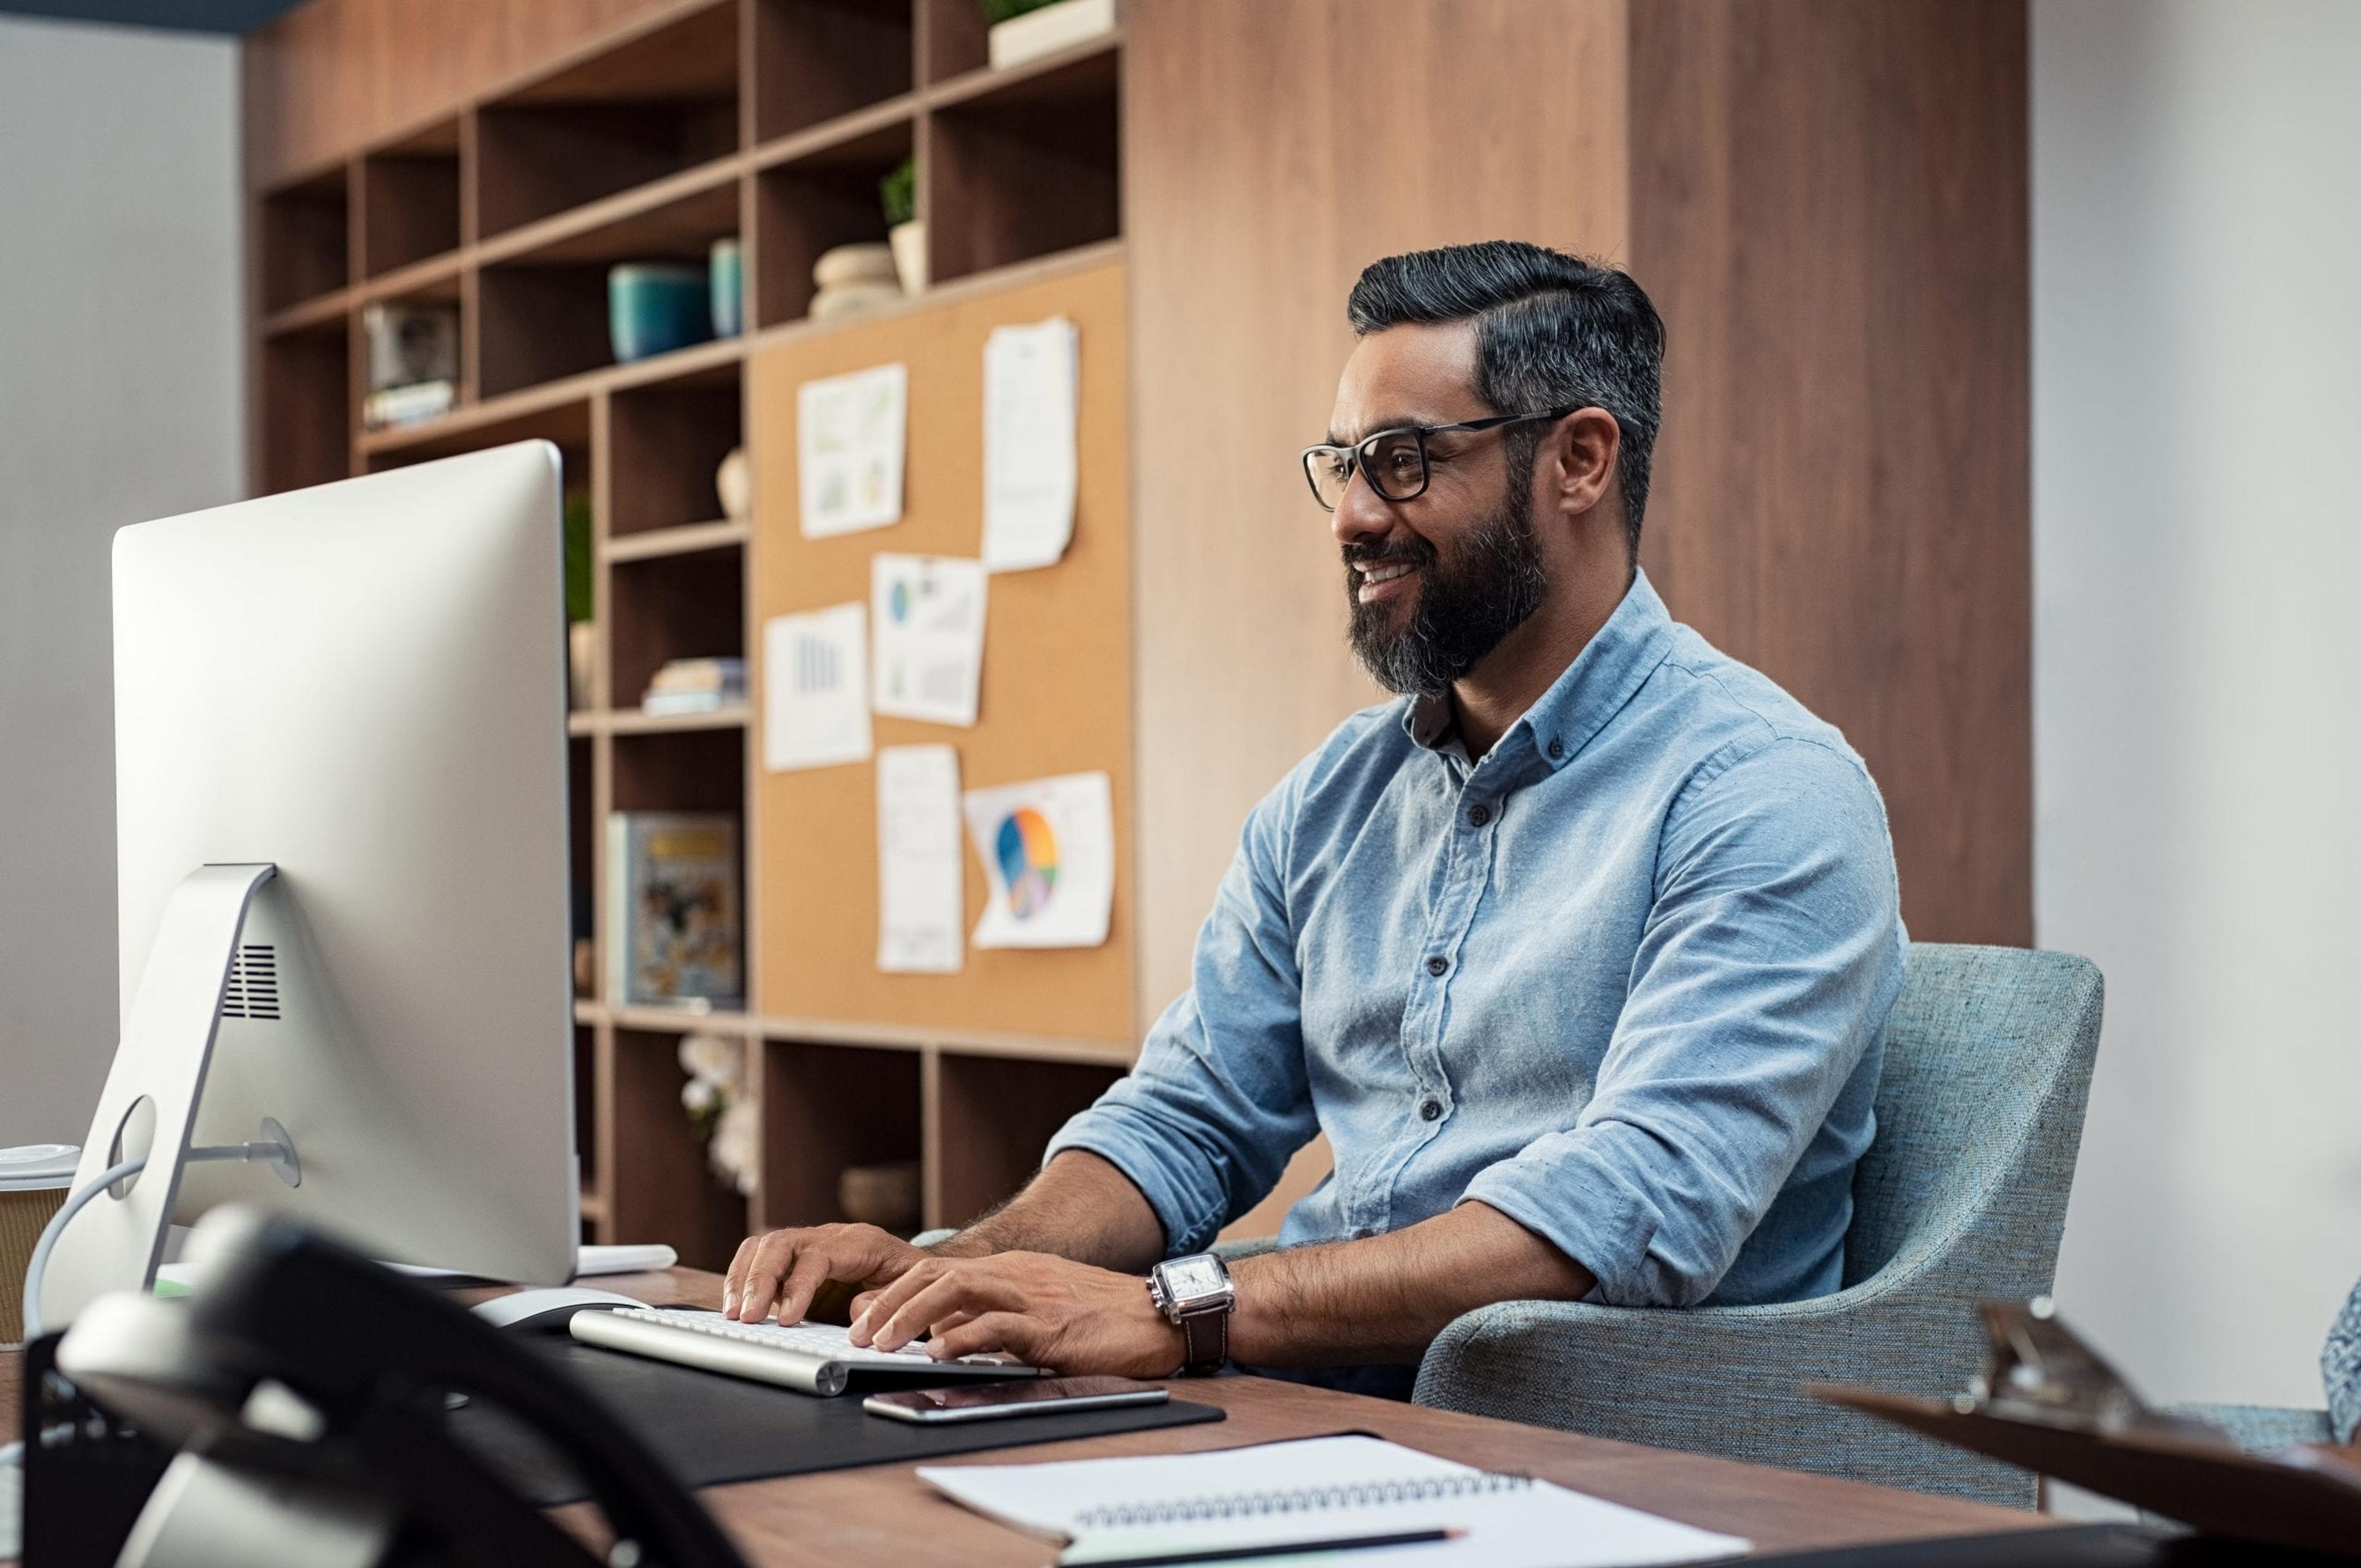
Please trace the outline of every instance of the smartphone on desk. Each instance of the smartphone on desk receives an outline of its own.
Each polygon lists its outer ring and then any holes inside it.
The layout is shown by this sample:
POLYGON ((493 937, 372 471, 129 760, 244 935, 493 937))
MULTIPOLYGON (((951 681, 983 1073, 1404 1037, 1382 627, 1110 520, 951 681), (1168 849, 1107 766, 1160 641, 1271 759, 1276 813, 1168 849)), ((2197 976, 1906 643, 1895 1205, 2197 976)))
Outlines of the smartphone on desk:
POLYGON ((1170 1398, 1165 1387, 1109 1376, 1090 1376, 882 1392, 866 1397, 862 1407, 871 1414, 918 1424, 938 1424, 1161 1403, 1170 1398))

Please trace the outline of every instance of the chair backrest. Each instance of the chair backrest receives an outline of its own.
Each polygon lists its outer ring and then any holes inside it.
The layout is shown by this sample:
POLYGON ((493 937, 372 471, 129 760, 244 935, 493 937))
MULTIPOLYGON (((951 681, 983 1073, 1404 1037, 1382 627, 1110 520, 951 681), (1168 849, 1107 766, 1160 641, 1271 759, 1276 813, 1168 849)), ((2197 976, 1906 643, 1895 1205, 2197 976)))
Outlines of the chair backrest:
POLYGON ((1910 948, 1904 988, 1887 1021, 1874 1143, 1857 1168, 1844 1283, 1853 1287, 1887 1267, 1935 1255, 1942 1271, 1971 1283, 1973 1294, 2018 1299, 2051 1288, 2100 1030, 2103 985, 2097 967, 2080 957, 2026 949, 1916 943, 1910 948))

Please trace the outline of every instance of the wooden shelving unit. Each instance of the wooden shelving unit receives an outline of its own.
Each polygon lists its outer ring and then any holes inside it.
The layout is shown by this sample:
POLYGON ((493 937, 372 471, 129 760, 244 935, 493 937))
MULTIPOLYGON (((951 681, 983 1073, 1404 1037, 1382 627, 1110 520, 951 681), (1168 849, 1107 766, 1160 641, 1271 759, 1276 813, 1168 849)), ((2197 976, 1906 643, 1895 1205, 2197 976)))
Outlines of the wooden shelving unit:
MULTIPOLYGON (((277 491, 537 436, 561 448, 567 489, 592 505, 599 661, 593 700, 566 721, 577 920, 602 902, 605 817, 621 809, 719 810, 747 820, 757 774, 750 710, 656 718, 633 701, 665 658, 751 652, 750 525, 719 517, 713 472, 748 433, 748 360, 764 345, 839 331, 807 320, 813 260, 833 245, 887 237, 877 182, 914 155, 938 290, 843 325, 969 299, 1118 252, 1119 34, 1003 73, 983 69, 983 26, 974 0, 686 0, 386 137, 252 192, 257 492, 277 491), (745 247, 748 334, 620 365, 609 347, 605 272, 618 261, 703 260, 712 241, 735 235, 745 247), (456 300, 462 320, 462 385, 452 412, 412 426, 365 432, 362 311, 373 302, 456 300)), ((1049 1130, 1123 1071, 1130 1048, 1109 1041, 859 1025, 766 1014, 756 979, 764 917, 751 861, 745 878, 750 1008, 697 1014, 581 998, 573 1018, 587 1239, 671 1242, 689 1262, 718 1266, 748 1229, 837 1218, 836 1176, 847 1163, 921 1158, 928 1164, 928 1223, 958 1222, 1005 1194, 1030 1168, 1049 1130), (681 1107, 677 1039, 690 1029, 742 1038, 763 1111, 763 1185, 749 1202, 714 1178, 681 1107)))

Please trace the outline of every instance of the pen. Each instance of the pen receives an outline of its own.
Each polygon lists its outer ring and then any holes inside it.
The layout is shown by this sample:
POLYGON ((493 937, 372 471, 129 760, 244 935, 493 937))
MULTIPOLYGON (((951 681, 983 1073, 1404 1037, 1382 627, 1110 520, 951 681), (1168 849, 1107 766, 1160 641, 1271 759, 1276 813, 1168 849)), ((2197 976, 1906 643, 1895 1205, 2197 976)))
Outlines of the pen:
POLYGON ((1465 1532, 1456 1529, 1438 1528, 1381 1534, 1322 1539, 1115 1558, 1060 1558, 1060 1563, 1076 1568, 1159 1568, 1164 1565, 1220 1562, 1443 1541, 1460 1538, 1465 1532))

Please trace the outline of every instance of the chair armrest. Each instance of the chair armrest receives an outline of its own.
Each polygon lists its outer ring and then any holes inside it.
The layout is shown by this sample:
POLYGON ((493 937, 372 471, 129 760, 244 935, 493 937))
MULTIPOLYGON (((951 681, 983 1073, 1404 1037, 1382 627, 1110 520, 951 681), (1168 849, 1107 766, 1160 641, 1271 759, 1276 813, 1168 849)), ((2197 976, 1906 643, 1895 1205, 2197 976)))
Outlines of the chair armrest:
POLYGON ((2164 1407, 2167 1413, 2202 1420, 2218 1427, 2245 1452, 2260 1455, 2298 1444, 2325 1444, 2334 1442, 2326 1410, 2260 1406, 2209 1404, 2181 1404, 2164 1407))
POLYGON ((1415 1402, 1597 1435, 2030 1507, 2035 1488, 2031 1476, 1802 1394, 1804 1381, 1856 1383, 1898 1392, 1948 1394, 1958 1390, 1981 1365, 1983 1335, 1971 1312, 1883 1292, 1872 1283, 1839 1294, 1796 1302, 1740 1308, 1634 1309, 1550 1301, 1510 1301, 1479 1308, 1449 1323, 1422 1360, 1415 1402))

